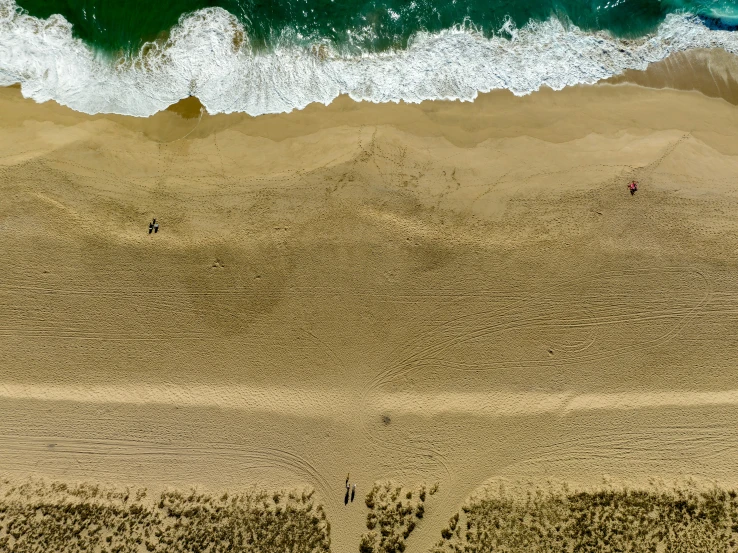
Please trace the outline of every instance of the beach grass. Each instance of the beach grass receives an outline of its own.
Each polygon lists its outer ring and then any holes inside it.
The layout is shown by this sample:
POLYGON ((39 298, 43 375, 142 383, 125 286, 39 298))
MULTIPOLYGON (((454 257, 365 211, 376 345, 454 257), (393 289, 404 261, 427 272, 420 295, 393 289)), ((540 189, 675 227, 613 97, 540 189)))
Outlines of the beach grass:
POLYGON ((269 493, 262 491, 217 496, 192 490, 185 492, 175 490, 167 491, 150 498, 144 489, 114 489, 85 484, 70 486, 61 483, 27 482, 17 486, 5 480, 0 491, 0 550, 18 552, 44 551, 62 553, 75 553, 202 552, 216 553, 229 551, 322 553, 330 550, 330 530, 322 507, 314 502, 311 491, 269 493))
POLYGON ((368 530, 362 535, 359 548, 360 553, 402 553, 406 547, 405 541, 425 516, 425 503, 428 496, 436 493, 438 486, 433 486, 429 491, 424 484, 415 489, 407 489, 390 482, 375 483, 367 495, 365 500, 368 510, 366 525, 368 530))
POLYGON ((718 489, 702 490, 686 489, 662 490, 601 490, 579 492, 559 491, 543 491, 539 489, 520 497, 498 490, 470 500, 459 514, 455 514, 441 533, 442 538, 433 549, 433 553, 478 553, 495 551, 508 553, 581 552, 602 553, 624 551, 642 552, 725 553, 735 551, 738 523, 736 493, 718 489))

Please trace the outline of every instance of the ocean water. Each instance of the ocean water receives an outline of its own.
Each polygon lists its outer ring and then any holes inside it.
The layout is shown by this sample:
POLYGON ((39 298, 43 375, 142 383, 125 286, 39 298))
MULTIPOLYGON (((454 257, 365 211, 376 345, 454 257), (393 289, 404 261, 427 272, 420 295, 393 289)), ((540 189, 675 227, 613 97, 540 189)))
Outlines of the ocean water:
POLYGON ((181 0, 158 2, 131 0, 0 0, 0 85, 21 84, 24 95, 40 101, 52 99, 86 113, 110 112, 146 117, 189 95, 196 95, 211 113, 245 112, 253 115, 297 110, 312 102, 328 103, 342 92, 357 100, 417 102, 428 99, 473 100, 480 91, 505 88, 520 96, 546 86, 556 89, 580 83, 592 83, 631 68, 640 69, 673 53, 694 48, 719 47, 738 55, 738 1, 732 0, 181 0))

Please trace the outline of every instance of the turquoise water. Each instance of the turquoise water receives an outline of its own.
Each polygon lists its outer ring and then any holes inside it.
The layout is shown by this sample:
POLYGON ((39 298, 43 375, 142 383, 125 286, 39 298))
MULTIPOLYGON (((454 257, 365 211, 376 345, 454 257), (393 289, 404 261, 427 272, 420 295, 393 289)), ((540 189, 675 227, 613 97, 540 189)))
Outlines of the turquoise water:
POLYGON ((595 83, 629 69, 640 70, 677 52, 714 47, 738 55, 738 0, 164 0, 0 0, 0 87, 20 82, 23 94, 40 102, 53 100, 85 113, 116 113, 146 117, 188 96, 197 96, 210 113, 242 112, 254 115, 292 111, 316 102, 328 104, 343 93, 357 101, 415 103, 433 99, 473 101, 479 93, 502 88, 521 96, 546 87, 556 90, 575 85, 595 83))
POLYGON ((136 50, 142 43, 165 35, 181 16, 203 8, 220 7, 235 15, 243 25, 253 45, 268 47, 287 35, 296 40, 329 41, 335 45, 371 52, 406 47, 408 40, 419 31, 435 32, 459 26, 474 28, 489 36, 499 30, 508 18, 519 27, 531 21, 544 21, 552 17, 571 23, 585 30, 606 30, 618 37, 632 38, 653 32, 669 13, 686 12, 705 17, 712 24, 725 27, 738 23, 737 1, 717 0, 363 0, 169 0, 159 2, 148 0, 16 0, 19 6, 35 17, 46 18, 53 14, 60 14, 73 25, 73 34, 95 48, 106 51, 136 50))

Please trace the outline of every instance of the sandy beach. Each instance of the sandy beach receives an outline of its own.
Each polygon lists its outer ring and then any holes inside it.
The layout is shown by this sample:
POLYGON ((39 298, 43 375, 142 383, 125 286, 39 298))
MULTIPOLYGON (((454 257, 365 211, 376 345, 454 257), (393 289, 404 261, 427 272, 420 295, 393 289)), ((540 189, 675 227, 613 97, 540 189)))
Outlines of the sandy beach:
POLYGON ((208 115, 194 98, 147 119, 83 115, 53 103, 35 104, 16 87, 0 89, 0 469, 4 476, 164 488, 196 486, 206 490, 313 487, 331 524, 332 552, 356 551, 367 515, 362 501, 343 505, 347 472, 362 498, 376 481, 391 480, 410 487, 438 483, 440 491, 427 501, 425 518, 408 540, 408 553, 426 552, 467 497, 490 480, 594 486, 606 480, 633 484, 688 479, 738 486, 738 284, 734 265, 738 246, 738 62, 722 52, 695 52, 598 84, 516 97, 506 91, 481 95, 474 103, 358 104, 346 98, 280 116, 208 115), (632 197, 625 186, 635 178, 641 187, 632 197), (161 226, 157 234, 147 232, 153 217, 161 226))

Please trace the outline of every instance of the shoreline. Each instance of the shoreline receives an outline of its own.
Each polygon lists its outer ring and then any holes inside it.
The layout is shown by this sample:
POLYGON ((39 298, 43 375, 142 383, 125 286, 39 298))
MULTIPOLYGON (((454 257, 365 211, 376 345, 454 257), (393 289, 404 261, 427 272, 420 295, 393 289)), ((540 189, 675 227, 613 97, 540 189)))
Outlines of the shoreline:
MULTIPOLYGON (((508 111, 520 110, 524 106, 533 106, 540 102, 555 104, 557 95, 579 95, 585 98, 593 91, 599 90, 617 96, 616 91, 623 87, 635 87, 651 90, 694 92, 709 98, 721 99, 733 105, 738 105, 738 56, 719 49, 675 53, 665 60, 651 64, 645 71, 630 70, 592 85, 576 85, 557 91, 546 88, 519 98, 505 89, 480 94, 474 102, 428 100, 418 104, 355 102, 343 94, 329 104, 310 104, 304 108, 287 113, 261 115, 256 117, 241 113, 210 115, 195 96, 186 98, 151 116, 143 118, 111 114, 87 115, 58 104, 52 100, 40 104, 22 97, 19 84, 0 89, 0 97, 29 107, 33 104, 39 106, 38 113, 31 113, 30 117, 68 122, 106 119, 144 134, 157 141, 168 142, 186 137, 191 132, 198 137, 236 125, 244 125, 257 135, 279 140, 297 136, 294 129, 310 121, 314 128, 326 128, 331 125, 360 125, 362 118, 375 121, 379 124, 396 124, 405 131, 412 130, 412 125, 401 123, 413 118, 404 114, 412 113, 415 118, 431 118, 431 114, 455 114, 469 127, 479 127, 470 122, 475 118, 474 112, 481 111, 487 112, 497 104, 508 111), (279 121, 280 131, 269 130, 279 121), (321 123, 317 119, 326 119, 328 123, 321 123)), ((477 143, 494 136, 510 136, 509 133, 478 133, 472 142, 460 141, 468 144, 477 143)), ((461 139, 436 128, 436 132, 455 142, 461 139)), ((476 133, 467 132, 468 137, 476 133)))
MULTIPOLYGON (((194 12, 181 20, 165 49, 155 44, 143 54, 112 65, 102 62, 90 47, 72 37, 71 26, 62 18, 49 20, 55 32, 37 36, 32 30, 39 22, 34 17, 18 15, 9 18, 0 30, 7 45, 18 54, 4 61, 0 69, 3 83, 23 82, 30 97, 41 100, 52 98, 85 113, 110 113, 149 116, 190 95, 196 96, 214 113, 277 114, 303 108, 313 103, 329 104, 344 93, 356 101, 421 103, 429 99, 456 99, 467 102, 477 98, 479 91, 509 90, 520 96, 548 87, 557 90, 580 84, 592 84, 632 68, 643 69, 674 54, 715 47, 738 54, 738 35, 711 27, 696 15, 669 13, 654 33, 635 39, 620 39, 606 33, 592 33, 567 24, 552 16, 542 22, 531 22, 517 29, 512 22, 488 39, 470 28, 448 29, 435 34, 420 32, 407 48, 383 55, 351 57, 287 44, 266 56, 252 56, 244 45, 243 29, 226 10, 215 8, 194 12)), ((3 0, 12 13, 13 0, 3 0)))

